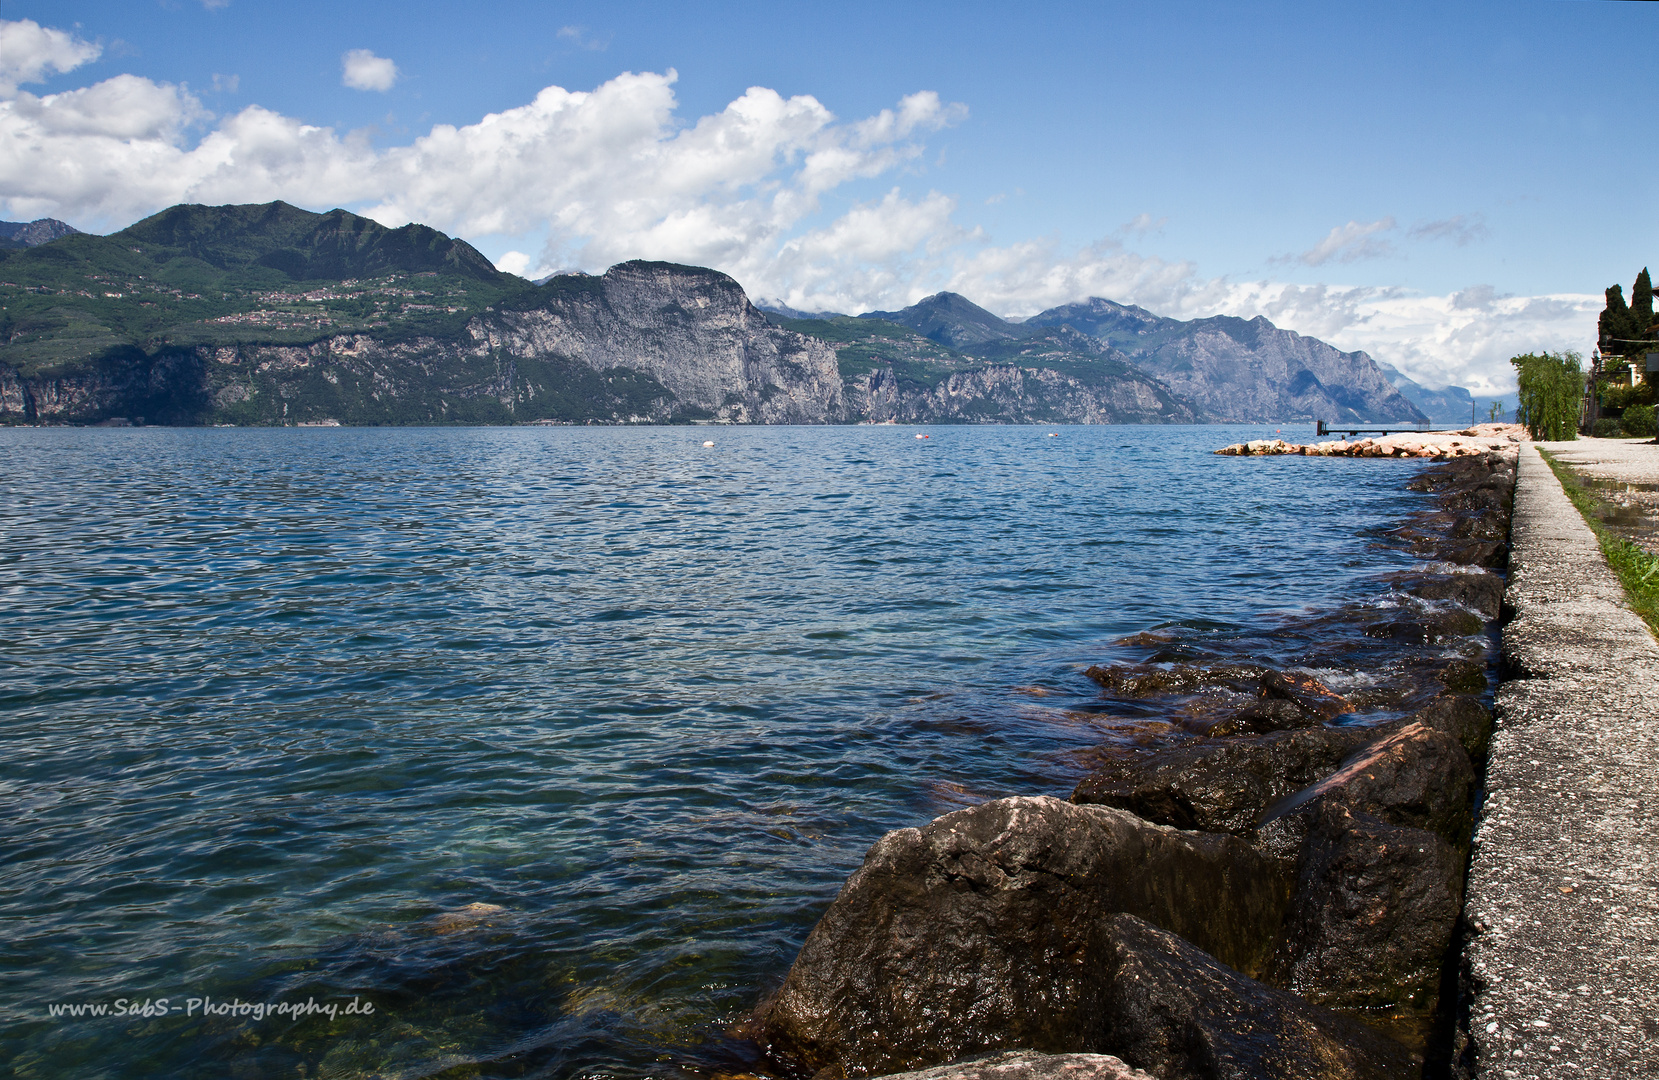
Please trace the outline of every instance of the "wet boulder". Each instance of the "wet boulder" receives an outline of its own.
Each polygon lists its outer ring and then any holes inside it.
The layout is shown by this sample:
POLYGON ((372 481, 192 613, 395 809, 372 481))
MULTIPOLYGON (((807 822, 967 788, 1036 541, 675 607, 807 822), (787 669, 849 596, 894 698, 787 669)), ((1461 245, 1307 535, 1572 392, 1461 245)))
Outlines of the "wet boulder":
POLYGON ((851 1078, 942 1064, 980 1051, 1022 1047, 1053 1053, 1099 1051, 1107 987, 1111 915, 1126 911, 1187 938, 1239 968, 1259 971, 1274 943, 1288 899, 1286 878, 1278 868, 1235 837, 1164 829, 1115 808, 1076 805, 1047 797, 1016 797, 945 815, 923 828, 895 830, 876 843, 809 936, 779 991, 756 1015, 758 1036, 772 1054, 807 1072, 834 1066, 851 1078))
POLYGON ((1459 693, 1444 693, 1407 719, 1407 723, 1417 723, 1450 736, 1458 741, 1472 759, 1479 760, 1486 754, 1490 744, 1493 727, 1493 715, 1477 698, 1459 693))
POLYGON ((1442 561, 1460 565, 1499 569, 1508 565, 1508 550, 1506 545, 1496 541, 1462 540, 1450 539, 1432 545, 1432 556, 1442 561))
POLYGON ((1387 733, 1375 728, 1353 726, 1274 733, 1266 736, 1220 739, 1109 762, 1080 781, 1072 797, 1074 802, 1120 807, 1148 820, 1173 827, 1231 834, 1247 841, 1289 873, 1293 871, 1308 825, 1308 815, 1290 812, 1312 797, 1304 793, 1387 733), (1275 806, 1285 807, 1285 813, 1269 814, 1275 806))
POLYGON ((1419 722, 1408 723, 1348 759, 1339 769, 1269 810, 1262 824, 1284 816, 1309 813, 1307 808, 1318 802, 1340 802, 1356 810, 1377 815, 1394 824, 1429 830, 1461 849, 1467 849, 1473 824, 1472 800, 1475 775, 1469 757, 1457 739, 1419 722))
POLYGON ((1461 693, 1482 693, 1488 688, 1488 673, 1486 665, 1472 660, 1460 658, 1453 660, 1435 673, 1436 679, 1451 691, 1461 693))
POLYGON ((1499 616, 1506 583, 1501 575, 1482 572, 1426 575, 1412 579, 1404 585, 1404 591, 1421 599, 1430 601, 1445 600, 1459 604, 1486 620, 1494 620, 1499 616))
POLYGON ((1261 666, 1248 664, 1173 664, 1090 666, 1084 674, 1107 690, 1125 697, 1136 698, 1167 694, 1189 694, 1209 689, 1224 688, 1247 692, 1255 692, 1267 670, 1261 666))
POLYGON ((1164 1080, 1399 1080, 1421 1074, 1422 1064, 1405 1047, 1351 1019, 1244 976, 1176 936, 1126 914, 1111 920, 1110 978, 1102 1043, 1105 1050, 1164 1080))
POLYGON ((974 1058, 963 1062, 916 1071, 889 1075, 885 1080, 1157 1080, 1148 1073, 1131 1067, 1115 1056, 1100 1054, 1046 1054, 1020 1050, 974 1058))
POLYGON ((1509 512, 1490 511, 1460 515, 1450 528, 1450 535, 1455 539, 1471 539, 1502 542, 1508 540, 1511 527, 1511 518, 1509 512))
POLYGON ((1437 644, 1454 638, 1475 636, 1484 632, 1486 623, 1478 616, 1460 608, 1445 610, 1427 610, 1397 618, 1365 625, 1363 632, 1368 637, 1384 640, 1392 640, 1413 644, 1437 644))
POLYGON ((1431 1012, 1438 1001, 1444 963, 1462 906, 1464 855, 1435 832, 1390 823, 1334 800, 1319 805, 1303 844, 1294 897, 1269 980, 1321 1005, 1346 1008, 1400 1007, 1421 1012, 1431 1012))
POLYGON ((1321 728, 1218 739, 1107 763, 1082 780, 1071 795, 1075 803, 1114 806, 1156 823, 1183 829, 1228 833, 1250 839, 1267 809, 1329 775, 1354 753, 1379 737, 1377 732, 1362 727, 1321 728))

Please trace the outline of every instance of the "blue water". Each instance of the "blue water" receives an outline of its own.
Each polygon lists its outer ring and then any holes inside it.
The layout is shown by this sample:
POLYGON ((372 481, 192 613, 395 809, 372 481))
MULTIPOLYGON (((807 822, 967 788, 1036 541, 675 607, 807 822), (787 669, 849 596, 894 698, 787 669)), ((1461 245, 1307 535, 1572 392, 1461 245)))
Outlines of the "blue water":
POLYGON ((1263 432, 1239 427, 646 428, 642 429, 1 430, 0 661, 0 1057, 21 1077, 707 1076, 742 1067, 747 1048, 725 1034, 781 976, 814 921, 878 835, 981 799, 1017 792, 1067 795, 1079 772, 1070 755, 1104 737, 1085 706, 1098 697, 1081 672, 1122 635, 1166 625, 1213 633, 1349 599, 1391 556, 1358 534, 1404 512, 1406 466, 1369 460, 1216 458, 1212 449, 1263 432), (368 1002, 373 1014, 303 1017, 186 1013, 189 998, 220 1002, 368 1002), (169 1015, 52 1018, 49 1006, 163 999, 169 1015))

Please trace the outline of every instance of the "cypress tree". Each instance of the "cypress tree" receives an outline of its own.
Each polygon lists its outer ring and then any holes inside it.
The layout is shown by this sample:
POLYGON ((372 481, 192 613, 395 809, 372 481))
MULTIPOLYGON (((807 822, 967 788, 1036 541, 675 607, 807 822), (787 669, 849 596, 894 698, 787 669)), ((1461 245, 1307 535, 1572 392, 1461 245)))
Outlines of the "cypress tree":
MULTIPOLYGON (((1636 320, 1625 302, 1621 285, 1616 284, 1606 289, 1606 305, 1598 323, 1598 333, 1599 345, 1602 355, 1623 355, 1636 347, 1629 342, 1637 336, 1636 320)), ((1649 305, 1651 314, 1651 292, 1650 288, 1649 305)))
POLYGON ((1637 277, 1633 286, 1629 310, 1633 320, 1635 332, 1632 337, 1646 337, 1654 323, 1653 292, 1649 270, 1645 266, 1637 277))

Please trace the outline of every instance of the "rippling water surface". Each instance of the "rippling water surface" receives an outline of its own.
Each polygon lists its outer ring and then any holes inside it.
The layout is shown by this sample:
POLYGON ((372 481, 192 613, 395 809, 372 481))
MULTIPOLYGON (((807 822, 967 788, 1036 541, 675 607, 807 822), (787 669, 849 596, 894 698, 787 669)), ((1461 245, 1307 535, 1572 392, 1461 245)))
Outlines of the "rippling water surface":
POLYGON ((815 919, 878 835, 990 796, 1069 792, 1080 768, 1070 755, 1100 739, 1083 708, 1097 696, 1081 672, 1115 637, 1166 624, 1222 633, 1268 614, 1316 608, 1347 597, 1392 556, 1355 535, 1402 512, 1404 468, 1384 461, 1214 458, 1213 448, 1259 432, 1233 428, 928 428, 645 429, 0 430, 7 498, 0 505, 0 821, 0 1054, 22 1077, 690 1076, 745 1069, 746 1047, 724 1034, 782 974, 815 919), (190 1001, 372 1004, 367 1016, 205 1015, 190 1001), (163 999, 169 1015, 52 1018, 50 1006, 163 999))

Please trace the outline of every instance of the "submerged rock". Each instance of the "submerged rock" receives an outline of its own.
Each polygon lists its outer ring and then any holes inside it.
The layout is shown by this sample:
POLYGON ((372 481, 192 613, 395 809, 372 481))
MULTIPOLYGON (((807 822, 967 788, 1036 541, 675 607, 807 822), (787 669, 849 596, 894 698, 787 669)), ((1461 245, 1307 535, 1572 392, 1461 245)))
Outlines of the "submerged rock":
POLYGON ((1248 978, 1181 939, 1127 914, 1111 920, 1110 991, 1104 1010, 1103 1048, 1164 1080, 1400 1080, 1421 1074, 1421 1063, 1405 1047, 1355 1021, 1248 978))
POLYGON ((915 1071, 889 1075, 885 1080, 1158 1080, 1146 1072, 1132 1068, 1115 1056, 1100 1054, 1044 1054, 1031 1051, 1010 1051, 953 1064, 915 1071))
POLYGON ((1448 600, 1461 605, 1486 620, 1496 619, 1500 613, 1506 583, 1501 575, 1487 572, 1479 573, 1466 573, 1424 575, 1407 580, 1402 590, 1423 600, 1448 600))
POLYGON ((1269 978, 1318 1004, 1351 1008, 1403 1007, 1427 1013, 1438 1003, 1444 961, 1461 910, 1464 856, 1434 831, 1389 823, 1336 801, 1320 804, 1303 846, 1292 905, 1269 978))
POLYGON ((1277 934, 1287 902, 1287 880, 1277 867, 1235 837, 1164 829, 1119 810, 1041 797, 1007 798, 943 816, 921 829, 900 829, 878 840, 809 936, 781 988, 756 1016, 759 1038, 773 1053, 810 1072, 834 1065, 850 1077, 930 1066, 999 1047, 1026 1047, 1047 1052, 1102 1051, 1103 1004, 1110 975, 1110 916, 1125 911, 1187 938, 1239 968, 1259 971, 1277 934))

